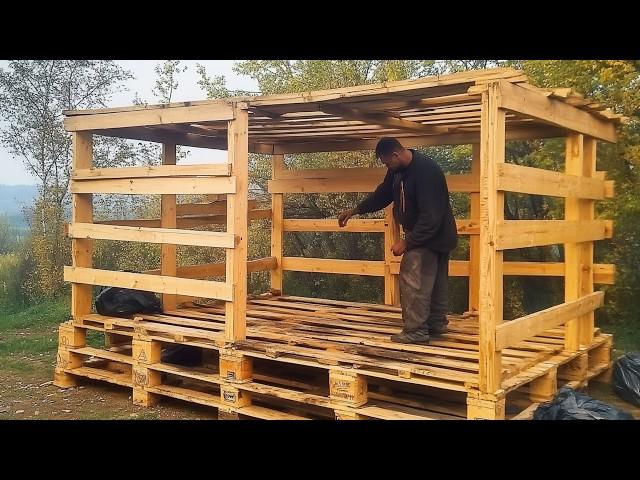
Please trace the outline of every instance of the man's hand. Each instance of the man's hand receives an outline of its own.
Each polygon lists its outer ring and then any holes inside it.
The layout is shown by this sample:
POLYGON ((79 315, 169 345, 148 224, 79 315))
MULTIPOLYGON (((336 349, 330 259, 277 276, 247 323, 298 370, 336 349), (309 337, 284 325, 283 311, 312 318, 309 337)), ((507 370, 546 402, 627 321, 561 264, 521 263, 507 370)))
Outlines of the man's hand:
POLYGON ((405 253, 407 249, 407 245, 405 240, 400 240, 393 244, 391 250, 395 257, 396 256, 400 256, 404 254, 405 253))
POLYGON ((347 210, 342 212, 338 217, 338 223, 340 227, 345 227, 348 221, 353 215, 357 214, 357 210, 355 208, 353 209, 347 210))

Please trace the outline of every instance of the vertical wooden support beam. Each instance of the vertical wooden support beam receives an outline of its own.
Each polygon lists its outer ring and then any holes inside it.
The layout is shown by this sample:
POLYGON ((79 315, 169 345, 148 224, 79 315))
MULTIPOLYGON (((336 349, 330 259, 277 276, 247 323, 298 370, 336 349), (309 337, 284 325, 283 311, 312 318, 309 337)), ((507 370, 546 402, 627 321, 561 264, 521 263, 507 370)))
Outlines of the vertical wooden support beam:
POLYGON ((552 400, 557 391, 557 366, 551 369, 544 375, 530 382, 529 387, 529 397, 532 402, 544 402, 552 400))
POLYGON ((133 403, 140 406, 151 406, 157 403, 159 399, 158 395, 151 393, 146 390, 147 387, 159 385, 161 382, 161 373, 148 369, 148 365, 161 362, 161 347, 160 342, 133 337, 132 342, 132 352, 133 366, 132 370, 133 382, 133 403))
MULTIPOLYGON (((581 296, 588 295, 594 291, 594 242, 585 242, 582 244, 581 259, 581 296)), ((596 158, 597 140, 591 137, 585 137, 583 141, 583 162, 582 175, 586 177, 595 177, 596 173, 596 158)), ((585 346, 590 345, 594 338, 595 316, 595 312, 592 311, 580 317, 579 316, 580 343, 585 346)), ((580 214, 580 219, 589 221, 594 219, 594 206, 595 202, 592 200, 580 200, 579 210, 580 214)))
POLYGON ((86 329, 75 327, 72 322, 65 322, 59 326, 59 342, 53 384, 61 388, 68 388, 76 386, 78 382, 77 377, 68 373, 68 371, 82 366, 82 356, 76 353, 71 352, 70 349, 86 346, 86 329))
POLYGON ((356 407, 363 405, 368 402, 368 392, 367 379, 362 375, 349 370, 332 370, 329 370, 329 383, 331 399, 349 406, 356 407))
MULTIPOLYGON (((59 330, 60 338, 57 360, 57 364, 54 374, 54 384, 59 387, 66 388, 77 385, 77 378, 63 370, 79 367, 82 363, 82 357, 67 350, 74 345, 63 345, 62 342, 70 339, 76 342, 81 334, 83 340, 86 333, 80 334, 74 328, 73 333, 69 334, 69 327, 61 325, 59 330)), ((89 132, 72 132, 72 168, 74 172, 79 169, 90 169, 92 165, 93 151, 93 135, 89 132)), ((90 313, 92 309, 93 289, 91 285, 72 283, 71 288, 71 314, 75 322, 79 321, 81 317, 90 313)), ((92 194, 72 194, 72 206, 71 223, 93 223, 93 199, 92 194)), ((93 239, 79 239, 73 238, 72 243, 72 265, 79 267, 92 267, 93 239)), ((84 339, 81 346, 85 344, 84 339)))
MULTIPOLYGON (((92 167, 93 149, 93 138, 90 132, 72 132, 73 151, 72 166, 74 172, 79 169, 88 169, 92 167)), ((73 318, 77 321, 82 316, 91 313, 92 305, 92 285, 72 283, 71 288, 71 311, 73 318)), ((72 210, 71 223, 93 223, 93 217, 92 194, 72 194, 72 210)), ((92 267, 93 239, 79 239, 73 238, 72 243, 72 266, 77 267, 92 267)))
POLYGON ((385 210, 384 252, 385 261, 384 276, 384 294, 385 304, 399 306, 400 302, 399 277, 398 275, 391 274, 391 266, 392 262, 396 262, 400 259, 393 256, 391 249, 394 243, 400 240, 400 229, 393 215, 393 205, 389 205, 385 210))
POLYGON ((251 405, 251 394, 232 385, 228 384, 220 384, 220 392, 222 405, 233 408, 233 409, 240 408, 251 405))
MULTIPOLYGON (((584 248, 584 243, 564 243, 565 265, 565 302, 573 301, 581 297, 586 286, 582 284, 587 278, 584 274, 582 268, 584 248)), ((567 136, 566 141, 566 174, 582 176, 584 172, 584 140, 583 135, 574 133, 567 136)), ((577 352, 580 347, 580 318, 575 318, 566 323, 565 330, 565 349, 570 352, 577 352)), ((566 198, 565 203, 565 220, 579 221, 585 211, 581 211, 587 206, 579 198, 566 198)))
MULTIPOLYGON (((161 197, 161 228, 171 228, 175 229, 177 225, 176 212, 176 194, 171 195, 163 194, 161 197)), ((176 259, 176 245, 168 244, 162 244, 161 249, 161 275, 175 277, 177 272, 176 259)), ((163 165, 176 165, 176 144, 164 143, 162 153, 163 165)), ((177 305, 177 299, 176 295, 166 294, 162 294, 162 305, 164 311, 175 310, 177 305)))
MULTIPOLYGON (((479 294, 480 290, 479 284, 480 278, 480 235, 469 235, 469 257, 470 261, 469 268, 469 303, 468 305, 469 311, 478 311, 480 306, 479 294)), ((474 179, 479 183, 480 179, 480 144, 472 144, 472 151, 471 173, 474 179)), ((470 219, 476 220, 480 218, 480 193, 470 193, 470 219)))
MULTIPOLYGON (((272 194, 272 212, 271 235, 271 256, 276 258, 277 262, 276 268, 271 271, 271 290, 275 293, 282 294, 283 286, 283 272, 282 268, 283 246, 283 228, 284 206, 284 198, 282 193, 272 194)), ((272 180, 278 179, 280 173, 284 168, 284 154, 272 155, 272 180)))
POLYGON ((496 350, 496 328, 503 320, 503 252, 496 249, 497 223, 504 219, 504 193, 497 191, 497 165, 505 160, 505 112, 498 108, 500 91, 499 83, 490 83, 482 95, 480 149, 480 267, 481 274, 479 284, 480 309, 479 314, 479 381, 481 393, 492 393, 499 390, 501 383, 501 351, 496 350))
POLYGON ((467 419, 472 420, 505 420, 505 398, 494 400, 485 400, 473 397, 469 395, 467 399, 467 419))
POLYGON ((246 331, 247 281, 248 195, 248 114, 246 105, 234 105, 234 119, 228 123, 228 146, 229 162, 231 166, 231 174, 236 177, 236 193, 227 195, 227 232, 236 235, 236 243, 235 248, 226 250, 226 282, 233 287, 233 301, 226 302, 225 335, 227 343, 245 339, 246 331))
POLYGON ((229 349, 221 349, 220 353, 219 374, 221 379, 233 383, 243 383, 251 380, 253 375, 253 363, 251 357, 236 352, 229 349))

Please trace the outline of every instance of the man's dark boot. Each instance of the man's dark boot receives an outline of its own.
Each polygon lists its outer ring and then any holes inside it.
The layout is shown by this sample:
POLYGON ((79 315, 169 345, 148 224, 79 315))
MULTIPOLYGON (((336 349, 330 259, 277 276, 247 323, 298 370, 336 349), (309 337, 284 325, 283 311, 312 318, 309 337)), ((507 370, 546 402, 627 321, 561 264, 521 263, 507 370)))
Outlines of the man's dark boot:
POLYGON ((429 335, 434 337, 441 336, 446 333, 448 332, 447 323, 438 322, 433 324, 429 324, 429 335))
POLYGON ((391 336, 391 341, 396 343, 413 344, 428 344, 430 338, 428 333, 423 331, 417 331, 409 332, 403 331, 397 334, 391 336))

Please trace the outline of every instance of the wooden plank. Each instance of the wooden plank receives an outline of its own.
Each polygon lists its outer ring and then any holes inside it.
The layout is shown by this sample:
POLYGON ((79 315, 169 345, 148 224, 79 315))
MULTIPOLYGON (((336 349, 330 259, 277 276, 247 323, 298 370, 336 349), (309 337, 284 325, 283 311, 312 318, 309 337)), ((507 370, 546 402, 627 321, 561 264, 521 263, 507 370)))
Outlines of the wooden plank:
POLYGON ((347 168, 335 168, 313 169, 280 169, 277 174, 277 179, 282 180, 307 179, 342 179, 347 178, 352 179, 356 179, 364 177, 375 177, 378 181, 382 181, 387 171, 387 167, 351 167, 347 168))
MULTIPOLYGON (((297 232, 311 232, 315 231, 338 232, 352 232, 356 233, 371 232, 385 232, 385 219, 353 219, 344 227, 339 227, 336 219, 285 219, 283 224, 284 231, 297 232)), ((477 220, 463 220, 455 220, 458 228, 458 234, 464 234, 475 235, 479 234, 479 226, 477 220)))
POLYGON ((178 165, 166 163, 160 166, 132 167, 103 168, 89 169, 80 169, 73 172, 72 180, 86 180, 112 178, 152 178, 165 177, 220 176, 229 176, 230 170, 228 163, 212 164, 190 165, 178 165))
POLYGON ((131 355, 124 354, 102 349, 89 347, 83 347, 81 348, 74 348, 70 349, 71 352, 87 356, 101 358, 122 363, 133 364, 133 359, 131 355))
MULTIPOLYGON (((384 175, 379 178, 372 175, 355 178, 314 178, 312 179, 300 178, 285 180, 272 180, 268 182, 269 193, 333 193, 356 192, 372 192, 381 182, 384 175)), ((450 192, 471 192, 478 191, 478 185, 469 174, 461 174, 459 175, 451 175, 445 176, 447 183, 450 192)))
POLYGON ((71 193, 128 194, 212 194, 234 193, 236 189, 236 176, 222 177, 205 178, 201 177, 185 178, 175 178, 168 181, 162 178, 111 179, 77 180, 71 180, 71 193))
POLYGON ((392 251, 393 245, 401 239, 399 223, 397 223, 393 214, 393 203, 385 208, 384 229, 384 258, 385 262, 384 269, 384 292, 385 304, 390 305, 400 305, 400 287, 398 274, 394 275, 392 271, 392 265, 396 259, 392 251))
POLYGON ((70 369, 66 372, 79 376, 102 381, 128 387, 132 387, 131 373, 118 373, 91 367, 80 367, 78 368, 70 369))
POLYGON ((506 191, 560 197, 567 197, 599 200, 605 198, 605 181, 595 178, 591 178, 517 165, 504 163, 498 167, 498 189, 506 191))
POLYGON ((505 160, 505 112, 499 109, 500 89, 498 83, 491 83, 482 95, 482 111, 480 151, 480 270, 479 295, 480 299, 479 322, 479 386, 482 393, 495 393, 500 389, 502 361, 500 349, 496 346, 496 329, 503 321, 503 252, 497 249, 497 240, 499 231, 498 224, 504 217, 504 193, 497 191, 497 166, 505 160))
MULTIPOLYGON (((593 242, 587 242, 579 245, 580 253, 580 262, 578 266, 580 279, 579 281, 580 287, 579 294, 580 298, 594 292, 594 270, 593 266, 594 250, 594 246, 593 242)), ((582 156, 580 164, 580 171, 575 172, 579 175, 583 175, 585 178, 592 179, 596 174, 596 159, 597 141, 593 138, 587 137, 583 139, 583 145, 582 156)), ((588 312, 577 318, 579 334, 579 344, 586 346, 591 345, 594 335, 594 312, 588 312)), ((579 221, 593 221, 595 214, 594 206, 595 201, 588 199, 586 200, 579 200, 577 204, 579 221)), ((605 236, 610 238, 612 234, 611 228, 605 225, 605 236)), ((577 166, 570 165, 571 169, 577 166)))
MULTIPOLYGON (((93 138, 90 132, 77 132, 72 135, 72 167, 73 171, 91 168, 93 157, 93 138)), ((76 319, 91 312, 92 306, 92 286, 75 284, 71 288, 71 315, 76 319)), ((93 219, 93 197, 91 193, 72 194, 72 208, 71 221, 92 223, 93 219)), ((92 239, 73 239, 71 250, 73 267, 92 267, 93 243, 92 239)))
POLYGON ((284 219, 283 224, 284 231, 291 232, 379 232, 381 233, 385 231, 385 219, 351 219, 345 227, 339 227, 337 219, 284 219))
MULTIPOLYGON (((471 235, 469 239, 469 265, 468 270, 469 280, 468 287, 469 291, 468 298, 468 307, 469 311, 478 311, 480 307, 480 302, 479 298, 480 288, 479 284, 480 276, 480 239, 479 235, 471 235)), ((471 174, 480 184, 480 145, 474 142, 472 149, 471 174)), ((475 220, 480 218, 480 194, 475 192, 470 194, 470 217, 475 220)), ((458 226, 458 234, 461 230, 458 226)), ((455 223, 458 224, 458 219, 455 223)), ((480 225, 478 220, 477 225, 480 225)))
POLYGON ((614 143, 616 143, 617 139, 615 124, 589 113, 574 107, 554 98, 548 97, 541 93, 504 81, 499 81, 501 93, 499 99, 500 107, 515 112, 541 120, 556 126, 564 128, 599 139, 614 143))
MULTIPOLYGON (((474 83, 481 78, 486 80, 512 77, 515 70, 508 68, 496 68, 466 72, 460 72, 452 74, 434 76, 417 79, 353 86, 323 90, 298 93, 271 95, 245 98, 251 107, 261 107, 274 110, 269 106, 299 104, 310 104, 315 107, 312 103, 326 101, 337 101, 342 99, 346 102, 361 101, 374 97, 399 92, 408 95, 410 91, 424 90, 424 97, 439 96, 442 87, 456 86, 461 85, 461 90, 466 90, 468 83, 474 83), (435 89, 436 95, 428 95, 428 92, 435 89)), ((448 95, 453 93, 446 89, 448 95)))
POLYGON ((245 108, 234 107, 234 114, 235 120, 229 122, 228 129, 229 161, 232 167, 232 172, 237 181, 236 185, 237 190, 227 197, 227 232, 235 235, 238 239, 235 248, 226 249, 226 280, 233 290, 233 298, 225 304, 225 337, 228 342, 234 342, 245 339, 246 333, 246 304, 248 276, 247 270, 248 216, 248 190, 249 186, 248 177, 248 112, 245 108))
MULTIPOLYGON (((225 216, 225 224, 226 222, 226 197, 224 200, 201 203, 188 203, 178 204, 176 207, 176 212, 178 216, 209 215, 221 215, 225 216)), ((248 207, 250 210, 254 210, 258 208, 257 201, 254 199, 248 201, 248 207)))
MULTIPOLYGON (((162 229, 177 229, 177 220, 176 195, 161 195, 161 217, 160 225, 162 229)), ((161 275, 165 276, 176 277, 177 255, 176 244, 166 244, 166 242, 161 242, 161 275)), ((175 144, 164 143, 162 146, 162 152, 163 166, 170 168, 175 168, 176 162, 177 150, 175 144)), ((162 294, 162 304, 163 310, 175 310, 177 303, 177 297, 174 295, 162 294)), ((113 228, 128 228, 126 227, 110 227, 113 228)), ((174 235, 169 235, 169 237, 174 237, 174 235)))
POLYGON ((90 115, 74 116, 65 118, 64 123, 66 131, 75 131, 131 127, 202 122, 225 121, 233 120, 234 110, 232 105, 224 100, 203 105, 198 105, 178 107, 148 109, 133 111, 125 111, 109 113, 98 113, 90 115))
MULTIPOLYGON (((565 275, 565 264, 562 262, 504 262, 504 275, 521 276, 554 276, 559 277, 565 275)), ((611 264, 593 264, 594 278, 594 283, 603 284, 613 284, 615 281, 615 265, 611 264)))
MULTIPOLYGON (((208 263, 202 264, 177 267, 176 276, 183 278, 202 278, 216 276, 224 276, 226 272, 226 263, 208 263)), ((276 269, 277 261, 275 257, 264 258, 247 261, 247 272, 250 273, 261 271, 276 269)), ((151 275, 157 275, 161 274, 160 269, 144 271, 143 273, 151 275)))
POLYGON ((593 292, 593 293, 575 300, 540 311, 499 325, 496 330, 496 349, 503 349, 514 345, 522 340, 530 338, 547 330, 563 324, 570 320, 586 313, 591 312, 604 304, 604 292, 593 292))
POLYGON ((411 131, 415 131, 423 133, 444 133, 448 132, 448 128, 429 125, 425 125, 420 123, 399 118, 386 114, 382 114, 379 112, 367 112, 356 109, 328 103, 319 103, 319 108, 324 112, 347 119, 358 120, 371 124, 411 131))
MULTIPOLYGON (((342 137, 340 140, 326 141, 316 141, 279 143, 273 146, 273 152, 278 154, 320 152, 374 150, 378 140, 346 140, 342 137)), ((406 147, 413 147, 443 145, 457 145, 478 143, 480 138, 480 132, 472 132, 468 133, 456 133, 421 136, 403 137, 400 142, 406 147)), ((506 136, 506 140, 518 140, 531 139, 565 137, 565 132, 560 128, 543 126, 545 127, 508 129, 506 136)))
MULTIPOLYGON (((211 215, 183 216, 177 218, 177 227, 183 229, 187 229, 200 226, 209 225, 226 225, 227 218, 226 213, 223 215, 211 215)), ((119 219, 117 220, 96 221, 95 224, 106 225, 114 225, 152 228, 161 227, 161 219, 139 219, 133 220, 119 219)), ((248 221, 266 218, 271 218, 272 213, 271 209, 257 209, 248 211, 248 221)))
POLYGON ((324 273, 348 274, 374 276, 384 276, 384 261, 344 260, 295 257, 282 257, 282 266, 283 270, 324 273))
POLYGON ((606 220, 582 220, 568 219, 566 220, 510 220, 498 222, 498 228, 496 246, 497 250, 513 249, 567 243, 593 241, 607 238, 605 230, 606 220))
POLYGON ((82 238, 141 242, 181 245, 188 245, 208 247, 229 248, 235 248, 235 237, 231 233, 174 229, 175 228, 153 228, 107 225, 84 223, 76 223, 68 225, 69 238, 82 238))
POLYGON ((96 285, 129 288, 138 290, 172 294, 231 301, 233 297, 232 287, 226 283, 210 281, 169 277, 126 272, 118 272, 89 268, 64 266, 64 281, 88 285, 96 285))
MULTIPOLYGON (((271 244, 271 256, 276 259, 276 267, 271 271, 270 282, 271 289, 278 292, 283 293, 283 271, 282 267, 283 247, 284 218, 284 198, 282 193, 274 193, 271 195, 272 203, 271 244)), ((283 174, 288 171, 284 167, 284 155, 272 155, 272 180, 280 179, 283 174)))

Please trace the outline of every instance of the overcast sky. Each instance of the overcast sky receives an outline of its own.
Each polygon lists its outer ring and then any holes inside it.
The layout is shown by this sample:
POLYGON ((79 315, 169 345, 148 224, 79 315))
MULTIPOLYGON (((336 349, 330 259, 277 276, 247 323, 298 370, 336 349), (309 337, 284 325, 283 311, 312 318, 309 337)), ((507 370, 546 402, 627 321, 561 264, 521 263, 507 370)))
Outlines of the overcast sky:
MULTIPOLYGON (((179 87, 172 97, 172 101, 189 101, 206 99, 204 92, 197 86, 196 62, 205 65, 208 76, 222 75, 226 77, 228 88, 232 90, 241 89, 251 91, 258 91, 258 85, 253 79, 235 74, 232 70, 234 61, 228 60, 219 61, 213 60, 207 60, 201 61, 190 60, 182 62, 181 66, 187 66, 188 70, 178 76, 179 87)), ((118 93, 113 96, 108 106, 112 107, 130 105, 136 93, 144 100, 150 103, 157 103, 152 91, 156 77, 153 66, 163 61, 143 60, 127 60, 116 62, 132 72, 136 78, 125 83, 128 91, 118 93)), ((33 177, 26 172, 22 162, 19 158, 12 158, 11 154, 4 148, 0 147, 0 184, 32 184, 36 183, 33 177)), ((186 163, 202 163, 208 161, 221 161, 227 156, 224 152, 190 148, 191 153, 186 163)), ((5 69, 8 65, 8 60, 0 60, 0 67, 5 69)))

